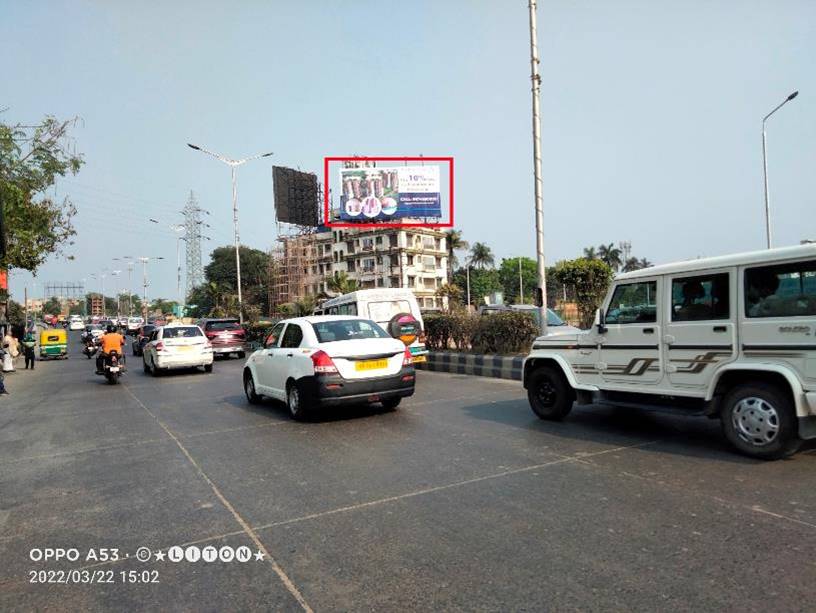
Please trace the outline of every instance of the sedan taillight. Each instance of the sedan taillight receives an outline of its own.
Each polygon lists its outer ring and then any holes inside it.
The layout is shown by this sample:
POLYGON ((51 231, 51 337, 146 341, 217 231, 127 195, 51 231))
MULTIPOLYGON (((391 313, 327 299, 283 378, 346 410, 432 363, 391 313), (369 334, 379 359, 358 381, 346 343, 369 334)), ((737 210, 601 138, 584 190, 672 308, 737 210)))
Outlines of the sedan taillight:
POLYGON ((159 341, 156 345, 155 348, 157 352, 160 352, 164 350, 164 347, 163 342, 159 341))
POLYGON ((403 363, 403 366, 410 366, 413 362, 413 356, 409 348, 410 347, 405 347, 403 363))
POLYGON ((338 371, 330 356, 322 350, 319 350, 310 356, 313 363, 314 371, 316 375, 327 374, 337 374, 338 371))

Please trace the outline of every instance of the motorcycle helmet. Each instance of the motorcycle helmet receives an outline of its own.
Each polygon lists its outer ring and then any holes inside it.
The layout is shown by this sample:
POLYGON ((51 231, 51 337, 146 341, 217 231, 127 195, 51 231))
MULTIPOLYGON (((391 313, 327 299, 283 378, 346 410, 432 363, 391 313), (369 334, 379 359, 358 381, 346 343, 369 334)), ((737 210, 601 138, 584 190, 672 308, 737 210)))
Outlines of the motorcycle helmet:
POLYGON ((108 326, 107 324, 106 331, 108 333, 114 333, 115 331, 115 330, 114 326, 109 324, 108 326))

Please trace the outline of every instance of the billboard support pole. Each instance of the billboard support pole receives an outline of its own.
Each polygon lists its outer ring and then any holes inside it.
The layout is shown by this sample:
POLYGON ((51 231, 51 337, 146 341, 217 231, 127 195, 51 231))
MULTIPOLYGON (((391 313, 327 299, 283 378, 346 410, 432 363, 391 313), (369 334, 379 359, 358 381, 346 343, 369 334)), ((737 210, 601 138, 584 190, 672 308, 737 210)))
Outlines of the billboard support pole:
POLYGON ((544 252, 543 215, 543 203, 541 169, 540 101, 540 89, 541 79, 539 73, 539 62, 537 44, 536 13, 536 0, 529 0, 529 18, 530 34, 532 98, 533 149, 535 184, 535 213, 537 273, 540 292, 539 318, 541 335, 548 334, 547 313, 546 270, 544 252))

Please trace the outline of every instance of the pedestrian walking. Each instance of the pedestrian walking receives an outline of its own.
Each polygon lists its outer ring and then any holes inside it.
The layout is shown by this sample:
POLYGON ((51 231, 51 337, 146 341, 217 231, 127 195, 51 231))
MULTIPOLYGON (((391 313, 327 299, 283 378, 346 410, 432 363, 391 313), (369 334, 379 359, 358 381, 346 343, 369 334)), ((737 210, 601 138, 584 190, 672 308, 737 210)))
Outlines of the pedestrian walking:
POLYGON ((25 369, 34 369, 35 357, 36 340, 32 332, 29 331, 24 337, 22 344, 25 361, 25 369))
POLYGON ((2 362, 2 371, 5 373, 10 372, 14 372, 13 355, 13 348, 16 347, 16 340, 12 337, 9 329, 7 329, 3 338, 3 344, 4 354, 2 362))
MULTIPOLYGON (((4 373, 2 369, 0 369, 0 395, 10 394, 5 388, 4 377, 4 373)), ((2 347, 0 347, 0 360, 4 360, 8 352, 2 347)))

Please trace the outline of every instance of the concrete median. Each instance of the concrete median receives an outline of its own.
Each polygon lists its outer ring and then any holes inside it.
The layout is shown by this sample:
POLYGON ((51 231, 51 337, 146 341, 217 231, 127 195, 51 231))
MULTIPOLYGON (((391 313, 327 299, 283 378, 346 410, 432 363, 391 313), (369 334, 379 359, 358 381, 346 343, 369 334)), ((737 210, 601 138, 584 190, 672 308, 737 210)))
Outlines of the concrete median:
POLYGON ((427 357, 427 362, 414 365, 419 369, 434 371, 517 380, 521 380, 522 374, 523 356, 506 356, 483 354, 476 354, 452 352, 428 352, 427 357))

